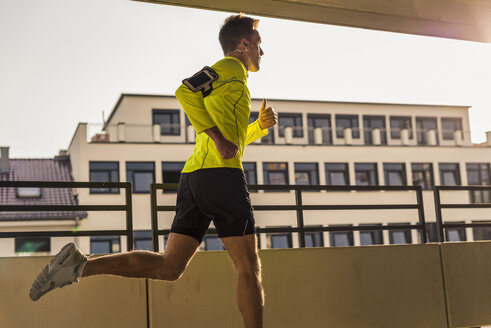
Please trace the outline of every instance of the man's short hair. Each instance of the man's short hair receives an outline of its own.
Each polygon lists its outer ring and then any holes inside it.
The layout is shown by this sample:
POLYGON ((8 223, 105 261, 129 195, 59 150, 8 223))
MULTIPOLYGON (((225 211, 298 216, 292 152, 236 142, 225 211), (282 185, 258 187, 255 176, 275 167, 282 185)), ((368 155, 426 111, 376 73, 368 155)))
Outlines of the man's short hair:
POLYGON ((259 19, 254 19, 250 17, 245 16, 241 13, 242 14, 229 16, 224 22, 220 30, 219 35, 219 41, 225 55, 236 50, 240 42, 244 38, 250 40, 256 30, 259 23, 259 19))

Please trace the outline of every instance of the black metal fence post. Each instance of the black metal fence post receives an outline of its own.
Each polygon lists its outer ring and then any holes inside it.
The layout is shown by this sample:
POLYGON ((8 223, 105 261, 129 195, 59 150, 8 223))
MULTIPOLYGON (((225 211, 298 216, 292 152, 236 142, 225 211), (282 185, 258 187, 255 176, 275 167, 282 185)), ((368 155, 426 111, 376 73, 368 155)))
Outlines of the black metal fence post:
POLYGON ((418 212, 419 222, 421 226, 421 231, 420 229, 422 243, 427 243, 427 231, 425 219, 424 208, 423 195, 421 186, 418 186, 418 188, 416 191, 418 208, 418 212))
POLYGON ((131 187, 132 189, 131 183, 125 183, 125 187, 126 209, 126 220, 127 234, 126 232, 127 240, 127 251, 134 249, 133 227, 132 208, 132 192, 131 187))
POLYGON ((443 224, 442 219, 442 213, 440 197, 440 187, 436 186, 434 188, 434 198, 435 208, 436 218, 437 238, 437 242, 443 242, 444 240, 443 224))
POLYGON ((303 208, 303 204, 302 200, 301 189, 295 189, 296 207, 297 219, 297 223, 299 238, 300 247, 303 248, 305 247, 305 232, 304 227, 303 208))
POLYGON ((151 184, 151 214, 152 236, 153 251, 156 252, 160 251, 159 250, 158 233, 158 214, 156 209, 157 205, 157 197, 156 193, 157 189, 155 184, 151 184))

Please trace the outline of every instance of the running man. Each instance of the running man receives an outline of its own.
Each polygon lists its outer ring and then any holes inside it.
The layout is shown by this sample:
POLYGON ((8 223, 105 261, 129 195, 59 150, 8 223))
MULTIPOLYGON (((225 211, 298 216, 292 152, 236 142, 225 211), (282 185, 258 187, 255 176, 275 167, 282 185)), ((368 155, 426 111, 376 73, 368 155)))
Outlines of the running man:
POLYGON ((242 15, 229 16, 221 27, 219 38, 225 57, 207 70, 208 74, 189 79, 177 89, 176 96, 197 133, 196 144, 193 153, 184 166, 178 188, 176 213, 164 254, 140 250, 88 259, 73 243, 67 244, 44 269, 33 283, 29 297, 35 301, 52 289, 76 282, 81 277, 105 274, 136 278, 146 278, 173 281, 179 279, 201 243, 211 221, 213 221, 219 235, 235 266, 237 273, 237 302, 246 328, 263 327, 264 296, 261 278, 261 264, 258 256, 253 213, 242 166, 244 146, 266 135, 269 128, 277 124, 277 114, 263 99, 258 120, 248 125, 251 108, 251 99, 247 84, 248 71, 257 72, 260 68, 260 58, 264 54, 261 48, 261 38, 257 29, 259 21, 242 15), (202 82, 208 78, 210 88, 198 90, 192 86, 202 82))

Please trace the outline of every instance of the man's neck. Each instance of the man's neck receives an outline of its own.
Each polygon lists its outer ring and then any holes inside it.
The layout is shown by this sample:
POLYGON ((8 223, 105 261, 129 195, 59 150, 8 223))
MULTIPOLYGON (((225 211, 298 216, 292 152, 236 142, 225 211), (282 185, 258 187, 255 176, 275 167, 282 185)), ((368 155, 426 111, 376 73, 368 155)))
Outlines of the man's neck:
POLYGON ((250 68, 249 62, 250 64, 250 60, 248 56, 244 53, 237 53, 237 52, 235 53, 227 54, 227 57, 232 57, 237 59, 241 61, 245 67, 248 72, 250 68))

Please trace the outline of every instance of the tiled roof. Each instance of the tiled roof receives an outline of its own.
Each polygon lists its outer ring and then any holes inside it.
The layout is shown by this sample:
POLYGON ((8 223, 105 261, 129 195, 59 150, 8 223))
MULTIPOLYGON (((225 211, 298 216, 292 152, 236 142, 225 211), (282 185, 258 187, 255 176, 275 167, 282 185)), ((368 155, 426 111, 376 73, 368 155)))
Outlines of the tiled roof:
MULTIPOLYGON (((72 181, 70 161, 68 156, 58 156, 53 159, 10 159, 10 171, 0 173, 0 181, 63 181, 67 182, 72 181)), ((0 205, 78 205, 78 201, 71 188, 41 188, 41 197, 37 198, 21 198, 17 197, 16 188, 12 187, 6 188, 0 188, 0 205)), ((6 212, 0 212, 0 221, 7 221, 14 220, 18 221, 29 220, 63 220, 87 217, 87 212, 83 211, 60 211, 6 212)))

